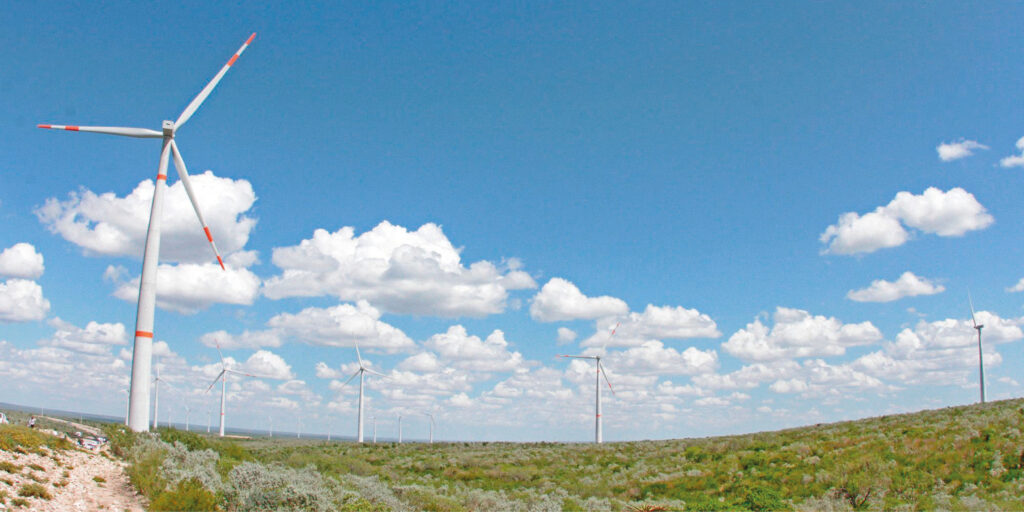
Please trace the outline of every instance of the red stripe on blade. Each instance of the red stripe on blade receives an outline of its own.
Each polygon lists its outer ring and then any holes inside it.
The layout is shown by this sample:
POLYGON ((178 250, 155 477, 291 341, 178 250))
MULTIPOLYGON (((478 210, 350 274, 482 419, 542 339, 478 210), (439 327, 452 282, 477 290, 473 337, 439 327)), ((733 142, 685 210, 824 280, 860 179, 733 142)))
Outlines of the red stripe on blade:
POLYGON ((212 235, 208 227, 204 227, 204 231, 208 239, 208 241, 212 242, 213 240, 212 235))
POLYGON ((217 259, 218 261, 222 269, 222 270, 226 270, 225 266, 221 257, 218 254, 217 259))
POLYGON ((252 33, 245 43, 247 45, 251 43, 254 39, 256 35, 256 33, 252 33))
POLYGON ((77 126, 66 126, 64 129, 68 131, 79 131, 79 127, 77 126))
POLYGON ((136 331, 135 335, 136 337, 140 337, 153 338, 153 334, 152 332, 140 331, 136 331))
POLYGON ((44 124, 40 124, 36 126, 39 128, 49 129, 52 128, 52 125, 44 124))
POLYGON ((232 66, 238 58, 239 57, 238 54, 234 54, 231 59, 228 61, 227 66, 232 66))

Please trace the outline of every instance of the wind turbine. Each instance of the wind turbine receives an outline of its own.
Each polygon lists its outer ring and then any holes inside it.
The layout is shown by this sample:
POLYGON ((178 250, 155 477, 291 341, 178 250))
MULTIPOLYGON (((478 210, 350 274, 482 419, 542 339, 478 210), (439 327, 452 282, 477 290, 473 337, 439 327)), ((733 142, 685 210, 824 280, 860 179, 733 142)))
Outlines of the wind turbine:
POLYGON ((213 78, 188 105, 175 121, 163 120, 161 131, 129 127, 54 125, 40 123, 39 128, 98 133, 139 138, 162 138, 162 144, 144 251, 137 310, 137 317, 133 350, 129 405, 129 429, 140 432, 148 430, 149 401, 157 278, 162 214, 167 175, 168 160, 172 156, 180 178, 219 264, 224 270, 224 263, 213 241, 212 235, 203 217, 191 185, 187 170, 175 141, 176 132, 191 118, 230 68, 255 37, 254 32, 213 78))
POLYGON ((235 374, 248 377, 261 378, 272 378, 265 376, 261 376, 248 373, 242 372, 228 368, 224 360, 223 355, 219 347, 219 343, 215 343, 221 362, 221 370, 204 393, 208 393, 212 388, 216 384, 217 380, 221 380, 222 386, 220 405, 220 419, 219 436, 224 438, 225 432, 225 415, 226 393, 226 381, 228 374, 235 374))
POLYGON ((401 444, 402 442, 402 417, 400 414, 398 417, 398 443, 401 444))
POLYGON ((373 428, 373 442, 375 445, 377 441, 376 426, 376 416, 373 416, 372 420, 373 428))
POLYGON ((165 380, 160 378, 160 368, 158 364, 156 367, 156 376, 154 380, 154 397, 153 418, 153 422, 152 427, 154 430, 158 428, 158 418, 159 396, 159 382, 166 382, 165 380))
POLYGON ((435 423, 434 416, 428 412, 427 416, 429 416, 430 421, 429 440, 429 444, 433 444, 435 423))
POLYGON ((184 407, 186 411, 186 431, 189 432, 190 430, 190 414, 192 409, 193 408, 186 404, 184 407))
POLYGON ((986 399, 985 395, 984 372, 982 349, 982 330, 985 325, 978 324, 975 318, 975 313, 971 296, 969 290, 968 292, 969 303, 971 308, 972 321, 973 327, 977 332, 978 340, 979 377, 980 393, 981 403, 985 403, 986 399))
POLYGON ((272 416, 268 416, 269 423, 270 427, 269 432, 269 438, 273 438, 273 418, 272 416))
MULTIPOLYGON (((585 359, 591 359, 595 360, 596 374, 596 384, 595 388, 596 400, 595 431, 595 443, 600 444, 603 442, 601 397, 601 377, 603 376, 611 392, 614 396, 614 390, 601 363, 602 355, 593 356, 573 355, 559 355, 558 357, 585 359)), ((608 338, 610 342, 620 324, 618 322, 608 338)), ((607 345, 607 340, 600 351, 603 353, 607 345)))
POLYGON ((342 386, 346 385, 358 375, 359 377, 359 396, 357 422, 357 442, 362 444, 364 440, 363 429, 363 418, 364 406, 363 402, 364 396, 364 374, 368 373, 387 378, 385 375, 370 369, 365 366, 359 351, 358 343, 356 340, 355 346, 359 363, 359 368, 342 386))

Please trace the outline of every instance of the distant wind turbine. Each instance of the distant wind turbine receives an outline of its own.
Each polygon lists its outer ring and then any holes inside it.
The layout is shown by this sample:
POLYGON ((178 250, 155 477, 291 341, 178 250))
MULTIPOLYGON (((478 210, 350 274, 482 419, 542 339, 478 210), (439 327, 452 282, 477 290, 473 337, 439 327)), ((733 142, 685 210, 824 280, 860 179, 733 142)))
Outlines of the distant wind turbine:
POLYGON ((359 368, 342 386, 346 385, 357 376, 359 377, 359 393, 357 423, 357 443, 363 443, 364 439, 363 421, 364 405, 364 374, 368 373, 387 378, 385 375, 370 369, 366 367, 361 357, 357 341, 356 340, 355 347, 359 364, 359 368))
POLYGON ((376 424, 376 416, 373 416, 372 420, 373 430, 373 442, 375 445, 377 441, 376 424))
POLYGON ((435 423, 434 416, 428 412, 427 416, 429 416, 430 421, 429 440, 429 444, 433 444, 434 436, 434 431, 435 423))
POLYGON ((971 309, 972 320, 973 328, 977 331, 978 343, 979 376, 980 396, 981 404, 986 402, 984 378, 984 371, 982 349, 982 330, 985 325, 978 324, 975 318, 975 313, 971 296, 969 290, 968 293, 969 302, 971 309))
POLYGON ((154 430, 158 428, 158 418, 159 396, 159 386, 160 382, 164 382, 168 385, 171 385, 165 380, 160 378, 160 368, 158 364, 156 367, 156 376, 154 380, 154 398, 153 423, 152 427, 154 430))
POLYGON ((185 404, 184 407, 186 411, 186 432, 190 431, 190 413, 192 409, 189 405, 185 404))
POLYGON ((398 443, 401 444, 402 442, 402 417, 400 414, 398 417, 398 443))
POLYGON ((272 416, 268 416, 269 424, 270 425, 269 432, 269 437, 272 438, 273 436, 273 418, 272 416))
MULTIPOLYGON (((604 376, 605 381, 614 396, 614 390, 601 363, 602 355, 593 356, 573 355, 561 355, 558 357, 585 359, 591 359, 595 360, 596 374, 596 388, 595 386, 596 400, 595 431, 595 443, 599 444, 603 442, 602 421, 601 394, 601 377, 604 376)), ((610 342, 620 324, 618 322, 608 338, 610 342)), ((607 345, 607 340, 600 351, 603 353, 607 345)))
POLYGON ((129 410, 129 429, 139 432, 148 430, 149 403, 157 277, 163 204, 166 187, 168 160, 172 156, 180 178, 219 264, 224 268, 224 264, 196 200, 186 167, 175 142, 175 134, 192 116, 255 37, 255 32, 248 39, 192 101, 175 121, 163 120, 161 131, 142 128, 98 126, 79 126, 40 124, 39 128, 98 133, 139 138, 162 138, 162 144, 145 245, 139 293, 130 385, 129 410))
POLYGON ((228 368, 224 359, 218 343, 215 344, 221 361, 221 371, 212 382, 205 392, 208 393, 219 379, 222 384, 222 388, 220 404, 220 417, 219 436, 224 438, 225 432, 225 415, 226 393, 226 381, 229 374, 234 374, 242 376, 258 378, 272 378, 272 377, 256 375, 235 370, 228 368))

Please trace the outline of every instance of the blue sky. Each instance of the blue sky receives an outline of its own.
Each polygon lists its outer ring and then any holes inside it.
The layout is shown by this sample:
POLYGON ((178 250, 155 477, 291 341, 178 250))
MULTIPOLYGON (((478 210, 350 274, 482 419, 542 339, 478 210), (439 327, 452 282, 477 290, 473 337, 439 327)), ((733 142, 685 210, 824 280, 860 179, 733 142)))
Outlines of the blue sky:
POLYGON ((0 401, 123 414, 141 249, 159 144, 155 141, 35 129, 36 123, 157 127, 176 116, 253 30, 257 38, 177 138, 230 271, 218 269, 171 172, 156 339, 167 343, 157 363, 175 388, 160 395, 174 420, 183 421, 184 406, 213 407, 217 397, 200 393, 218 371, 214 339, 238 365, 282 378, 232 383, 228 426, 260 428, 273 415, 277 429, 304 416, 307 430, 354 434, 354 389, 339 386, 353 370, 355 339, 375 368, 392 378, 368 383, 369 409, 390 430, 396 416, 435 413, 440 437, 448 439, 587 440, 592 436, 593 371, 554 356, 598 350, 618 322, 605 359, 617 394, 605 401, 606 440, 684 437, 753 431, 976 401, 977 365, 967 302, 968 287, 985 324, 988 395, 994 399, 1020 396, 1022 285, 1020 230, 1021 127, 1020 7, 1009 3, 857 4, 496 3, 488 5, 430 2, 223 8, 203 4, 10 6, 0 16, 0 120, 0 284, 0 358, 0 401))

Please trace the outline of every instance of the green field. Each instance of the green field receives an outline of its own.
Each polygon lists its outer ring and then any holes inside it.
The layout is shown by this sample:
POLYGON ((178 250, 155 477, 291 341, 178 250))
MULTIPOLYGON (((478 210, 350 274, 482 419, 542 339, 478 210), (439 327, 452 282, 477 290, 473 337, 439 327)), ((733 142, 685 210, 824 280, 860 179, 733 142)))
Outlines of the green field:
POLYGON ((1024 510, 1024 437, 1024 399, 738 436, 603 444, 507 443, 364 444, 273 439, 225 440, 172 430, 160 430, 161 442, 144 435, 119 434, 120 426, 109 426, 118 451, 132 462, 129 472, 135 484, 153 501, 153 509, 416 511, 707 510, 1024 510))

